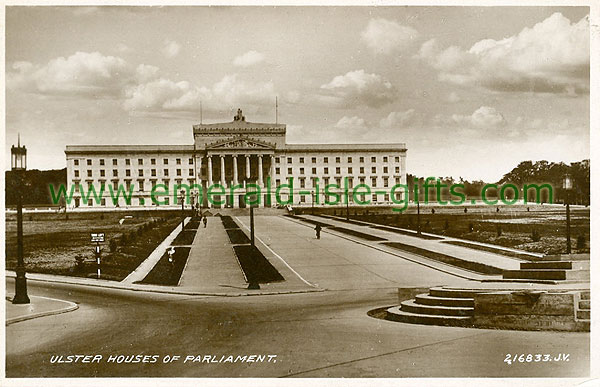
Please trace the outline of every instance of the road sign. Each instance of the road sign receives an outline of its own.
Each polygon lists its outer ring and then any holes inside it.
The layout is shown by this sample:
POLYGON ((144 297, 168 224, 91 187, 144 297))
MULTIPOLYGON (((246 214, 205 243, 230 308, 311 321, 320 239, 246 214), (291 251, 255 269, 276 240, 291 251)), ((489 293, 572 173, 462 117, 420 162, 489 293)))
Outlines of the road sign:
POLYGON ((91 233, 91 242, 104 242, 105 240, 105 233, 91 233))

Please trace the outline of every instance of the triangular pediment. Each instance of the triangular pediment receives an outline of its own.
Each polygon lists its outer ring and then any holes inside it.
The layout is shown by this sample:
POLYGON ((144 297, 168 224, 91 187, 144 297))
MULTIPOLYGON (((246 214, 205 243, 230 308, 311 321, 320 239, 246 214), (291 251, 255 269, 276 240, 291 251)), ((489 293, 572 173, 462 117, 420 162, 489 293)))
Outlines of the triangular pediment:
POLYGON ((275 149, 275 145, 273 144, 250 138, 242 136, 235 137, 219 141, 206 145, 206 149, 216 150, 217 149, 264 149, 266 150, 275 149))

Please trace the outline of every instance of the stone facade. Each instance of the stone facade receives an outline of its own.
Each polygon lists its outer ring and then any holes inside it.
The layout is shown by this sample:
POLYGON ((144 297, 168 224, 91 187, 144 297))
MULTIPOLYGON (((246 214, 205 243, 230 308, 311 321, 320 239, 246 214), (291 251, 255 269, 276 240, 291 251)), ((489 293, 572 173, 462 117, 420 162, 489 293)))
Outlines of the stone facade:
MULTIPOLYGON (((242 199, 248 184, 258 184, 264 197, 260 206, 274 206, 276 202, 273 195, 267 195, 267 183, 274 194, 276 187, 293 179, 293 192, 282 190, 281 199, 291 201, 291 205, 320 205, 324 205, 325 185, 337 184, 343 188, 345 177, 350 191, 359 184, 368 185, 373 193, 359 196, 362 201, 367 200, 374 204, 391 204, 390 189, 396 184, 406 184, 406 146, 402 143, 378 144, 286 144, 286 124, 251 123, 246 121, 240 109, 232 122, 193 125, 194 144, 187 146, 91 145, 66 147, 67 175, 68 187, 81 184, 83 189, 75 188, 71 207, 156 206, 151 197, 152 188, 162 183, 168 187, 169 195, 159 197, 163 205, 178 205, 176 185, 186 184, 192 188, 192 193, 202 187, 204 198, 199 204, 206 207, 215 206, 206 199, 208 187, 223 186, 226 192, 222 206, 241 207, 245 205, 242 199), (122 196, 115 204, 111 192, 116 193, 120 186, 127 190, 133 185, 131 203, 127 204, 122 196), (91 197, 86 200, 85 195, 90 184, 98 191, 103 184, 105 188, 99 204, 91 197)), ((355 205, 351 194, 348 205, 355 205)), ((340 192, 344 190, 332 188, 330 192, 340 192)))

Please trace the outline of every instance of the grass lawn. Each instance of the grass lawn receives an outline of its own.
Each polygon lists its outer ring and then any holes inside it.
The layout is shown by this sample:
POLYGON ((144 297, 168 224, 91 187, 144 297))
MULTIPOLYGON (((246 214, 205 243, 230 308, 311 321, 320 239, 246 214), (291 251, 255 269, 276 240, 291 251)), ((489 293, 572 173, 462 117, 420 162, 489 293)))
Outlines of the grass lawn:
MULTIPOLYGON (((156 211, 140 212, 94 212, 70 213, 67 221, 64 214, 37 213, 24 215, 23 227, 24 233, 24 257, 27 271, 32 272, 78 276, 95 276, 96 270, 94 246, 90 241, 90 232, 104 232, 107 240, 101 244, 102 252, 102 278, 116 280, 121 280, 137 267, 172 230, 180 224, 180 212, 174 211, 154 212, 156 211), (82 256, 86 261, 80 266, 76 265, 76 256, 82 256), (120 222, 127 215, 133 216, 120 222)), ((6 268, 12 270, 16 267, 16 215, 9 214, 6 221, 6 268)))

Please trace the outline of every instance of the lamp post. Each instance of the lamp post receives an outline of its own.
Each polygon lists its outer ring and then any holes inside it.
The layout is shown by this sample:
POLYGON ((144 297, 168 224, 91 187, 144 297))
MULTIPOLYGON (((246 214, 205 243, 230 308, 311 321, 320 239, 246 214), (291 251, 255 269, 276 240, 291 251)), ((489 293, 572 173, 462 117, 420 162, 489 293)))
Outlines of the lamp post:
POLYGON ((567 254, 571 254, 571 241, 570 218, 570 199, 569 194, 572 188, 572 181, 570 176, 566 175, 563 180, 563 188, 566 192, 565 203, 566 201, 566 232, 567 254))
POLYGON ((251 244, 253 248, 255 245, 255 237, 254 216, 254 209, 256 206, 256 193, 250 195, 251 202, 250 207, 250 222, 251 244))
POLYGON ((20 146, 20 137, 19 137, 17 146, 11 146, 11 169, 17 177, 17 260, 15 290, 15 295, 12 301, 13 304, 29 304, 30 300, 27 294, 27 285, 26 274, 23 256, 23 225, 22 202, 22 195, 23 175, 26 169, 26 165, 27 151, 25 146, 20 146))
POLYGON ((420 198, 417 196, 417 233, 419 236, 421 233, 420 214, 420 198))
POLYGON ((181 217, 181 221, 182 231, 184 231, 184 221, 185 217, 184 208, 185 194, 185 190, 182 189, 180 192, 179 198, 181 202, 181 211, 182 209, 181 217))

